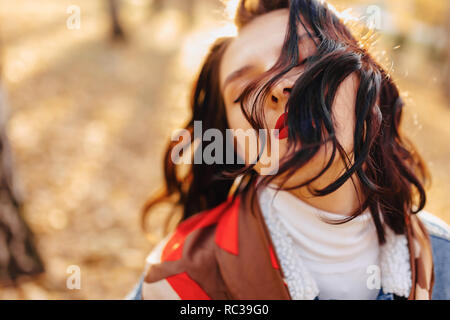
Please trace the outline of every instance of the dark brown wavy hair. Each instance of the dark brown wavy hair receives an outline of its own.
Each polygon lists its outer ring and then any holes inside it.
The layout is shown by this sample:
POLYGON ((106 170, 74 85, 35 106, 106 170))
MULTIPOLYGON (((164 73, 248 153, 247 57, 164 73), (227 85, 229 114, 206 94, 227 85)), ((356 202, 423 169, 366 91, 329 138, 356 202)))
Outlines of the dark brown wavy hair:
MULTIPOLYGON (((263 177, 258 186, 266 185, 280 175, 286 180, 313 158, 325 143, 331 143, 333 147, 332 155, 324 169, 315 177, 290 189, 307 186, 314 195, 323 196, 334 192, 355 175, 359 180, 364 201, 360 203, 360 207, 347 219, 339 223, 344 223, 354 218, 369 208, 375 224, 380 244, 386 242, 382 220, 397 234, 405 233, 406 217, 423 209, 426 201, 424 185, 429 179, 429 173, 412 143, 400 133, 403 104, 398 88, 390 76, 371 56, 361 42, 353 36, 349 29, 323 1, 311 0, 240 0, 235 17, 235 25, 241 29, 256 17, 275 10, 285 8, 289 9, 288 30, 280 57, 273 67, 247 86, 240 98, 242 111, 254 129, 265 128, 263 106, 273 86, 293 68, 302 65, 305 69, 293 86, 286 107, 289 132, 289 146, 293 148, 301 142, 301 149, 290 152, 281 162, 277 175, 263 177), (346 153, 336 137, 331 108, 339 86, 350 74, 356 74, 359 82, 356 99, 355 111, 356 121, 352 157, 346 153), (310 184, 321 176, 330 168, 337 155, 346 163, 346 171, 331 184, 320 190, 311 188, 310 184), (299 41, 298 28, 301 24, 318 50, 311 56, 302 60, 299 52, 299 41)), ((193 164, 184 175, 171 160, 172 150, 178 142, 170 142, 164 157, 165 186, 162 192, 149 200, 143 208, 144 216, 158 203, 174 198, 174 205, 182 207, 182 221, 198 212, 215 207, 227 199, 235 177, 244 174, 254 180, 257 175, 253 169, 254 165, 193 164)), ((232 38, 220 38, 211 47, 193 87, 191 101, 192 115, 185 128, 193 133, 194 121, 202 121, 203 131, 212 128, 219 129, 225 137, 228 127, 224 102, 219 83, 219 68, 221 59, 232 38)), ((224 157, 228 148, 235 147, 224 144, 224 157)), ((194 152, 203 152, 199 148, 194 152)))

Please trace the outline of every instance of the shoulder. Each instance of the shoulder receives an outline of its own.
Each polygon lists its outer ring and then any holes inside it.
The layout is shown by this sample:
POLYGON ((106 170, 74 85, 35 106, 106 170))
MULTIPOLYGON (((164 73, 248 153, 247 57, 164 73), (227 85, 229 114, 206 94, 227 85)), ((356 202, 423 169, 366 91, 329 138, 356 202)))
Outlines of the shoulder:
POLYGON ((429 233, 432 249, 435 277, 432 299, 441 299, 446 300, 450 299, 450 228, 447 223, 437 217, 429 212, 425 211, 422 211, 417 214, 419 218, 429 233))
POLYGON ((181 222, 166 241, 162 251, 162 260, 176 260, 182 257, 183 251, 187 250, 188 245, 190 250, 195 248, 200 247, 198 242, 202 240, 208 235, 211 235, 216 244, 223 248, 230 245, 227 240, 228 236, 233 233, 237 227, 237 217, 240 198, 233 199, 231 198, 221 204, 213 208, 196 214, 181 222), (198 241, 193 240, 198 238, 198 241))
POLYGON ((430 236, 431 237, 438 238, 442 240, 450 241, 450 228, 448 224, 441 219, 429 212, 424 210, 423 210, 418 213, 418 217, 425 226, 430 236))
POLYGON ((142 290, 142 296, 146 299, 207 299, 211 297, 210 293, 214 293, 225 291, 221 288, 219 271, 216 265, 215 255, 216 245, 220 246, 223 239, 227 242, 230 237, 226 235, 228 230, 222 230, 224 226, 228 226, 237 202, 230 199, 216 207, 196 214, 181 222, 174 231, 173 231, 157 244, 146 259, 146 265, 142 290))
MULTIPOLYGON (((156 245, 147 258, 147 263, 152 264, 164 261, 173 261, 182 257, 182 253, 186 245, 190 244, 192 246, 190 239, 201 234, 214 234, 216 242, 220 244, 222 240, 221 236, 222 230, 217 230, 225 228, 231 229, 233 225, 231 220, 236 214, 240 199, 238 198, 234 201, 230 199, 211 209, 197 213, 183 221, 168 235, 156 245), (207 231, 214 228, 214 232, 207 231)), ((227 232, 232 230, 223 230, 227 232)))

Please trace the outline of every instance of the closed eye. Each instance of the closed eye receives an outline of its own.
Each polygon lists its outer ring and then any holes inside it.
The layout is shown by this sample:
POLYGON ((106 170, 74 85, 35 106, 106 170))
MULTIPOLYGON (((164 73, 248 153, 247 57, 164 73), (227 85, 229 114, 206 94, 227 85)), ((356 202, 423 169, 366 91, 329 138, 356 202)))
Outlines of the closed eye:
POLYGON ((243 92, 232 102, 236 104, 240 102, 241 102, 244 92, 243 92))

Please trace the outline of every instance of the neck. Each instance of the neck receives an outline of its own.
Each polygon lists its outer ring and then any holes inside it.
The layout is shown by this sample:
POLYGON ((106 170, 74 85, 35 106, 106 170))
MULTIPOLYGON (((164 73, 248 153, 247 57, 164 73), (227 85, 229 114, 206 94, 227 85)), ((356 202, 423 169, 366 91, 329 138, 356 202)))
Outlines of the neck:
MULTIPOLYGON (((366 200, 361 189, 361 185, 355 174, 349 179, 339 188, 334 192, 324 196, 317 196, 313 194, 308 190, 308 186, 290 190, 286 190, 304 202, 320 210, 326 211, 326 212, 349 216, 353 214, 364 202, 366 200)), ((330 173, 326 172, 323 176, 312 182, 310 186, 314 189, 321 190, 337 179, 340 175, 335 171, 330 173)), ((296 179, 294 182, 293 179, 285 183, 283 187, 287 188, 299 185, 301 180, 296 179)), ((272 183, 276 185, 280 185, 282 180, 275 179, 272 183)))
MULTIPOLYGON (((319 177, 312 182, 309 186, 288 190, 292 194, 304 202, 320 210, 341 215, 351 216, 364 202, 366 199, 362 190, 360 181, 355 173, 341 186, 335 191, 324 196, 317 196, 311 193, 308 189, 319 190, 323 189, 338 179, 347 169, 347 165, 337 156, 334 161, 328 169, 319 177)), ((276 185, 282 184, 286 188, 292 188, 312 179, 322 171, 330 156, 330 151, 325 149, 319 153, 303 167, 299 169, 292 175, 286 179, 286 174, 276 178, 271 182, 276 185)), ((353 161, 353 155, 350 153, 351 161, 353 161)))
MULTIPOLYGON (((353 183, 351 178, 339 188, 339 189, 332 193, 324 196, 319 197, 314 195, 309 192, 307 187, 291 190, 289 192, 303 201, 318 209, 337 214, 350 216, 354 211, 358 209, 365 199, 361 198, 360 184, 358 180, 353 178, 353 183)), ((319 186, 311 185, 315 188, 322 188, 325 186, 319 186)))

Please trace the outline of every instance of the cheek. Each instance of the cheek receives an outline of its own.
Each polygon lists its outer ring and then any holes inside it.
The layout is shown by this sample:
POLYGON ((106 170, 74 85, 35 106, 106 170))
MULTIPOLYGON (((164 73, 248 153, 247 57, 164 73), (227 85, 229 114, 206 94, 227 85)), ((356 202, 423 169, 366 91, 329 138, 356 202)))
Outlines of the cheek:
POLYGON ((332 107, 334 125, 337 139, 347 153, 351 153, 353 149, 353 143, 356 119, 355 112, 356 97, 358 86, 358 79, 355 73, 345 79, 340 86, 336 94, 334 103, 332 107))
POLYGON ((267 123, 268 128, 261 134, 257 133, 246 119, 239 105, 226 106, 227 117, 229 128, 233 130, 233 133, 237 143, 237 147, 236 151, 241 158, 245 160, 246 166, 255 163, 258 156, 258 148, 265 147, 260 156, 260 160, 256 164, 254 168, 258 173, 265 175, 272 174, 276 174, 280 160, 285 154, 287 150, 287 139, 283 140, 278 140, 274 135, 273 129, 278 119, 281 114, 272 110, 267 110, 264 115, 267 123), (269 146, 267 137, 264 137, 264 134, 270 134, 270 144, 269 146))
POLYGON ((244 142, 246 138, 242 136, 247 132, 251 130, 252 128, 250 124, 245 117, 239 105, 238 104, 230 106, 226 106, 227 119, 230 130, 231 129, 236 142, 237 142, 236 151, 240 158, 245 159, 246 164, 248 165, 250 161, 248 155, 250 153, 248 145, 242 144, 242 138, 244 142))
POLYGON ((252 128, 250 124, 245 117, 239 105, 235 104, 237 105, 230 106, 226 106, 227 120, 228 120, 229 128, 234 130, 241 129, 245 130, 250 129, 252 128))
POLYGON ((246 165, 248 166, 257 153, 257 146, 251 141, 255 141, 256 137, 252 129, 252 127, 245 117, 239 105, 234 105, 232 106, 227 106, 226 108, 228 124, 229 124, 229 129, 232 129, 233 135, 235 139, 236 143, 236 151, 239 156, 240 157, 245 160, 246 165), (249 135, 249 137, 245 136, 249 135))

